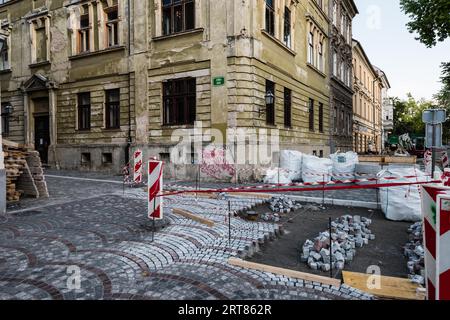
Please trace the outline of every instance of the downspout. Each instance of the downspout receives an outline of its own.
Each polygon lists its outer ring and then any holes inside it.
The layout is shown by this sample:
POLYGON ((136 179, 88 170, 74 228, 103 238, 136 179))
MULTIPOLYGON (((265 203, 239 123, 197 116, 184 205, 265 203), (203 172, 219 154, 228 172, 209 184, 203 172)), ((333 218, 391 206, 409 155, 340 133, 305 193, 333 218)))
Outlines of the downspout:
POLYGON ((127 0, 127 9, 128 31, 128 131, 127 144, 125 152, 125 162, 127 165, 130 161, 130 157, 132 141, 131 120, 131 65, 130 61, 131 57, 131 15, 130 0, 127 0))

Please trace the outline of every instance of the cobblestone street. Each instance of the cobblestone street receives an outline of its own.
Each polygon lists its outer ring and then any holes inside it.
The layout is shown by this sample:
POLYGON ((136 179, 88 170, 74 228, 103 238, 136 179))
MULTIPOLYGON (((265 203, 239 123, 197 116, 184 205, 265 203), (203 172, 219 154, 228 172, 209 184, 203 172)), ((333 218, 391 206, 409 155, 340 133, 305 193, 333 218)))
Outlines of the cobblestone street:
MULTIPOLYGON (((0 299, 162 299, 166 300, 193 299, 197 300, 214 299, 369 299, 372 297, 344 285, 339 288, 231 266, 226 261, 231 257, 244 257, 265 242, 276 239, 280 232, 278 225, 266 223, 247 222, 238 218, 232 218, 231 242, 228 241, 227 202, 223 200, 201 199, 179 196, 164 199, 164 211, 168 224, 156 232, 152 242, 152 223, 147 217, 146 193, 141 189, 127 189, 123 192, 120 180, 115 178, 102 181, 106 177, 92 176, 87 180, 57 177, 51 173, 47 178, 51 198, 35 200, 29 199, 9 208, 7 215, 0 218, 0 299), (171 208, 184 208, 216 223, 212 228, 172 213, 171 208), (80 270, 80 289, 71 287, 73 270, 80 270)), ((251 207, 259 202, 255 199, 242 199, 233 201, 236 207, 251 207)))

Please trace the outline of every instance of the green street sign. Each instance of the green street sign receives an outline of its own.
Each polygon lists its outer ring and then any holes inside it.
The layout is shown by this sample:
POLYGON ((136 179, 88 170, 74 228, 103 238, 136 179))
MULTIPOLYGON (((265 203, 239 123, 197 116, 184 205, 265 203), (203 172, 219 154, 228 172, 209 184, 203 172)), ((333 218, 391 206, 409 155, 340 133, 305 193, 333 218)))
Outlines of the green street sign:
POLYGON ((223 77, 215 77, 213 80, 214 87, 215 86, 223 86, 225 83, 225 78, 223 77))

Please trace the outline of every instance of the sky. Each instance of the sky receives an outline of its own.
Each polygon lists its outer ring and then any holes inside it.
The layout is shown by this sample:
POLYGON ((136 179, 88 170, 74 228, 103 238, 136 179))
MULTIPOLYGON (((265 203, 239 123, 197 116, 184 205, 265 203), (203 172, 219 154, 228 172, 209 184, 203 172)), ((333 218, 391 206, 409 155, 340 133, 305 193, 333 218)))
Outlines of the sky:
POLYGON ((433 95, 439 91, 441 87, 440 78, 441 74, 440 63, 446 61, 450 61, 450 38, 430 49, 419 41, 415 39, 415 35, 408 32, 406 24, 410 19, 400 9, 399 0, 355 0, 359 13, 353 21, 353 37, 361 43, 372 64, 377 66, 385 72, 391 85, 389 95, 393 97, 406 98, 407 93, 411 93, 415 99, 432 99, 433 95))

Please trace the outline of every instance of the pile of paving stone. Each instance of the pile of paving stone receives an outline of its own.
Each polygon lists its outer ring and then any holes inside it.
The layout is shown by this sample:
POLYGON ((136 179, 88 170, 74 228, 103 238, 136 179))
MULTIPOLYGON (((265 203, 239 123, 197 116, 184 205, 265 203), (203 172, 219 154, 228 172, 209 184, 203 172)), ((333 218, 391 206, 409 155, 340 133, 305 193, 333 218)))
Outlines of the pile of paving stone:
POLYGON ((280 221, 280 215, 276 213, 272 213, 268 212, 270 213, 265 213, 261 215, 261 217, 264 221, 269 222, 274 222, 276 223, 280 221))
POLYGON ((289 213, 293 211, 297 210, 303 207, 297 202, 291 199, 287 196, 275 196, 277 197, 272 197, 269 203, 269 206, 272 211, 276 213, 289 213))
POLYGON ((357 216, 346 215, 334 220, 331 224, 331 248, 330 245, 330 231, 320 233, 313 241, 308 239, 303 245, 300 260, 306 262, 311 269, 326 271, 330 271, 330 249, 332 252, 332 259, 331 268, 340 270, 344 269, 345 263, 353 262, 356 252, 356 248, 360 248, 368 244, 369 240, 374 240, 375 236, 369 228, 373 220, 363 217, 357 216))
POLYGON ((409 272, 409 277, 411 281, 425 286, 425 269, 424 258, 423 235, 423 222, 418 222, 409 227, 408 231, 409 235, 409 242, 405 245, 404 249, 404 253, 408 260, 407 265, 409 272))

